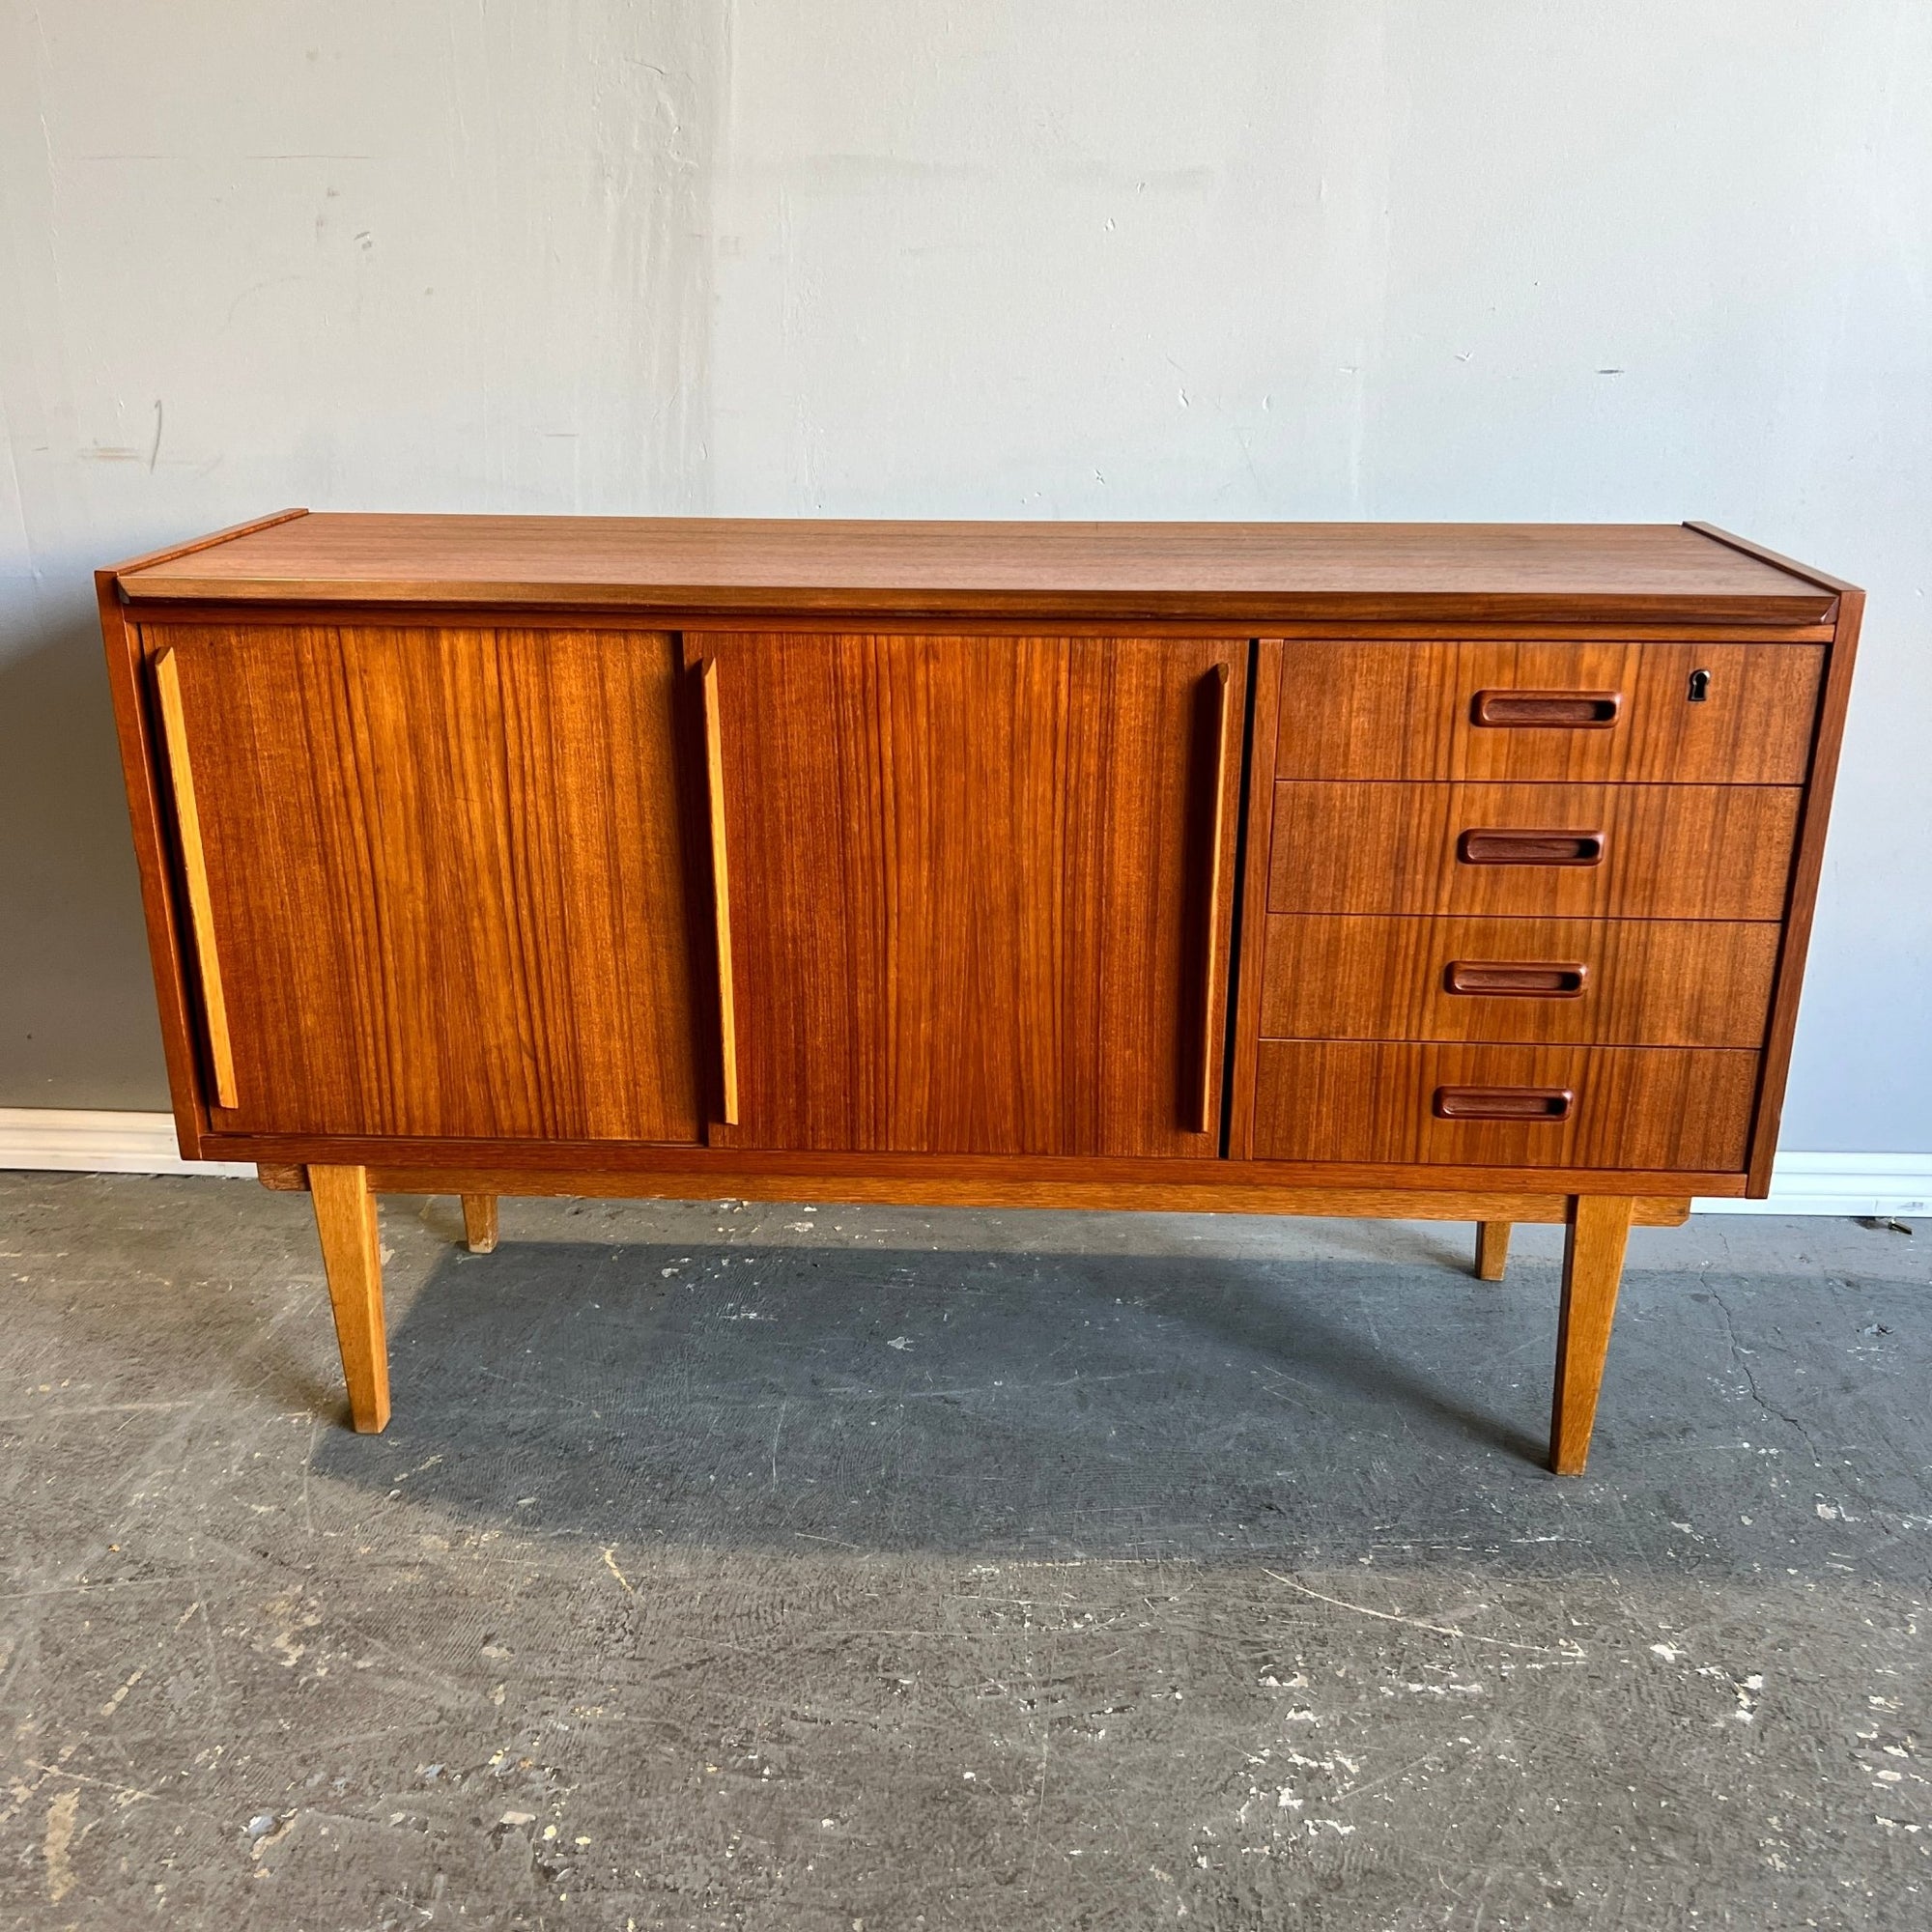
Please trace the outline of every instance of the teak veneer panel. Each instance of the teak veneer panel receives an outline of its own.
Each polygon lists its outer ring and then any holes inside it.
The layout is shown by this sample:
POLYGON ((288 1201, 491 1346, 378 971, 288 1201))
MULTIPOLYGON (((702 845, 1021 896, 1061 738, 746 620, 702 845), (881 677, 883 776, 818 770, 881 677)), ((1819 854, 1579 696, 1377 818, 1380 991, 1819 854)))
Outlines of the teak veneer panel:
POLYGON ((1435 643, 1292 641, 1282 645, 1283 702, 1290 710, 1277 738, 1276 775, 1282 779, 1513 781, 1601 781, 1800 784, 1805 778, 1825 650, 1815 645, 1448 641, 1435 643), (1607 724, 1478 724, 1479 697, 1519 693, 1577 694, 1615 701, 1615 715, 1607 724), (1692 702, 1690 681, 1699 671, 1704 696, 1692 702))
POLYGON ((1760 1059, 1753 1051, 1366 1042, 1264 1041, 1260 1045, 1253 1157, 1492 1165, 1529 1169, 1568 1167, 1662 1170, 1743 1168, 1760 1059), (1443 1088, 1568 1090, 1574 1094, 1569 1119, 1548 1121, 1446 1120, 1432 1111, 1436 1091, 1443 1088))
POLYGON ((1274 784, 1268 904, 1272 912, 1470 914, 1495 916, 1776 921, 1784 913, 1802 790, 1791 786, 1284 781, 1274 784), (1462 836, 1477 829, 1545 830, 1605 835, 1603 859, 1587 865, 1470 864, 1458 856, 1462 836))
POLYGON ((1246 641, 766 634, 686 640, 714 677, 729 878, 740 1125, 712 1134, 724 1146, 823 1150, 1122 1154, 1212 1152, 1217 1127, 1239 759, 1221 754, 1220 719, 1243 715, 1246 641), (1199 1130, 1204 1079, 1211 1130, 1199 1130))
POLYGON ((1235 618, 1251 623, 1311 619, 1659 620, 1804 625, 1829 617, 1838 593, 1795 571, 1679 526, 1542 526, 870 522, 320 514, 279 521, 216 545, 124 570, 121 587, 131 599, 597 606, 678 613, 796 614, 809 611, 1235 618))
POLYGON ((1702 921, 1290 915, 1268 917, 1259 1028, 1263 1037, 1448 1040, 1754 1048, 1763 1045, 1781 934, 1776 923, 1702 921), (1451 970, 1492 963, 1581 968, 1581 989, 1574 994, 1451 991, 1451 970))
POLYGON ((675 703, 680 672, 676 641, 661 634, 243 627, 166 629, 194 771, 211 914, 222 962, 238 1106, 213 1112, 221 1129, 337 1134, 693 1141, 699 1130, 699 1069, 688 932, 689 870, 675 703))

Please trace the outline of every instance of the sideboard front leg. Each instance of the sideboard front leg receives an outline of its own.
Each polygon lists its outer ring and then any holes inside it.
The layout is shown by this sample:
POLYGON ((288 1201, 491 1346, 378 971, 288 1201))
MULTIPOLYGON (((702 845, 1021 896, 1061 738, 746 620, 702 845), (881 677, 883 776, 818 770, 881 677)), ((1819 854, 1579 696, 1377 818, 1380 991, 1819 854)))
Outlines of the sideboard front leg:
POLYGON ((1570 1200, 1551 1426, 1550 1467, 1559 1475, 1581 1475, 1585 1469, 1634 1202, 1625 1197, 1579 1196, 1570 1200))
POLYGON ((364 1167, 311 1165, 308 1174, 354 1427, 358 1433, 381 1433, 390 1418, 390 1398, 376 1206, 364 1167))
POLYGON ((498 1201, 497 1195, 477 1195, 466 1194, 461 1197, 468 1251, 481 1256, 493 1252, 498 1241, 498 1201))
POLYGON ((1512 1231, 1512 1223, 1484 1221, 1477 1225, 1475 1272, 1478 1278, 1487 1282, 1498 1282, 1504 1279, 1512 1231))

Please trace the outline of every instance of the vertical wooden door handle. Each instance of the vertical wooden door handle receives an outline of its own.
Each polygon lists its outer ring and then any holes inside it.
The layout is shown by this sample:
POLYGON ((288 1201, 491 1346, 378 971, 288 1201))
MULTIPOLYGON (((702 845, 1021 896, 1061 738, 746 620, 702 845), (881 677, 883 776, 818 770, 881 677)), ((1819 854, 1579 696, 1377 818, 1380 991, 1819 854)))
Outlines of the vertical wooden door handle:
POLYGON ((187 901, 188 919, 200 981, 205 1026, 217 1105, 232 1109, 240 1104, 231 1041, 213 927, 210 886, 189 758, 182 692, 175 651, 171 646, 156 658, 154 670, 187 901))
POLYGON ((716 659, 704 659, 700 668, 704 742, 721 1037, 722 1122, 727 1125, 739 1124, 739 1094, 721 724, 716 659))
POLYGON ((1214 1130, 1215 1073, 1218 1062, 1214 992, 1219 974, 1218 932, 1220 913, 1226 785, 1232 686, 1230 668, 1222 663, 1212 670, 1213 751, 1209 765, 1211 796, 1205 937, 1202 959, 1202 1028, 1200 1079, 1196 1131, 1206 1134, 1214 1130))

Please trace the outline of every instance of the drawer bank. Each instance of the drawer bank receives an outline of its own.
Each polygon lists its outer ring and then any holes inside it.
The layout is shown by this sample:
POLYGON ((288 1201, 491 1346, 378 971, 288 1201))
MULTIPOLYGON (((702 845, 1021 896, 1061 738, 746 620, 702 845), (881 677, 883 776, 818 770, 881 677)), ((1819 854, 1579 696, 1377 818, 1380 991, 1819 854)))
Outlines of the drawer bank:
POLYGON ((355 1429, 381 1431, 390 1413, 375 1194, 460 1194, 472 1248, 494 1245, 499 1193, 712 1197, 1449 1218, 1478 1222, 1477 1273, 1499 1280, 1514 1221, 1567 1225, 1549 1463, 1577 1474, 1586 1460, 1629 1226, 1681 1223, 1692 1198, 1767 1192, 1862 593, 1709 526, 898 524, 341 515, 288 512, 99 573, 99 593, 182 1150, 312 1194, 355 1429))

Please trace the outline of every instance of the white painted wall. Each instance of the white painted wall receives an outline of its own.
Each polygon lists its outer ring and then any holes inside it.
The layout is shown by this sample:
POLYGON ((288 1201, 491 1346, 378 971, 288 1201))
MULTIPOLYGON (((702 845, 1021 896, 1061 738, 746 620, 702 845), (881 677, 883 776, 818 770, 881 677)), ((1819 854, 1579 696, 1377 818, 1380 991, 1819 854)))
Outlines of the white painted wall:
POLYGON ((0 1105, 157 1106, 164 1090, 85 574, 96 562, 293 501, 319 507, 1028 516, 1715 520, 1868 584, 1873 595, 1785 1130, 1787 1148, 1932 1151, 1932 9, 1919 0, 1085 0, 564 1, 531 8, 391 0, 203 0, 185 10, 128 0, 0 4, 0 1105))

